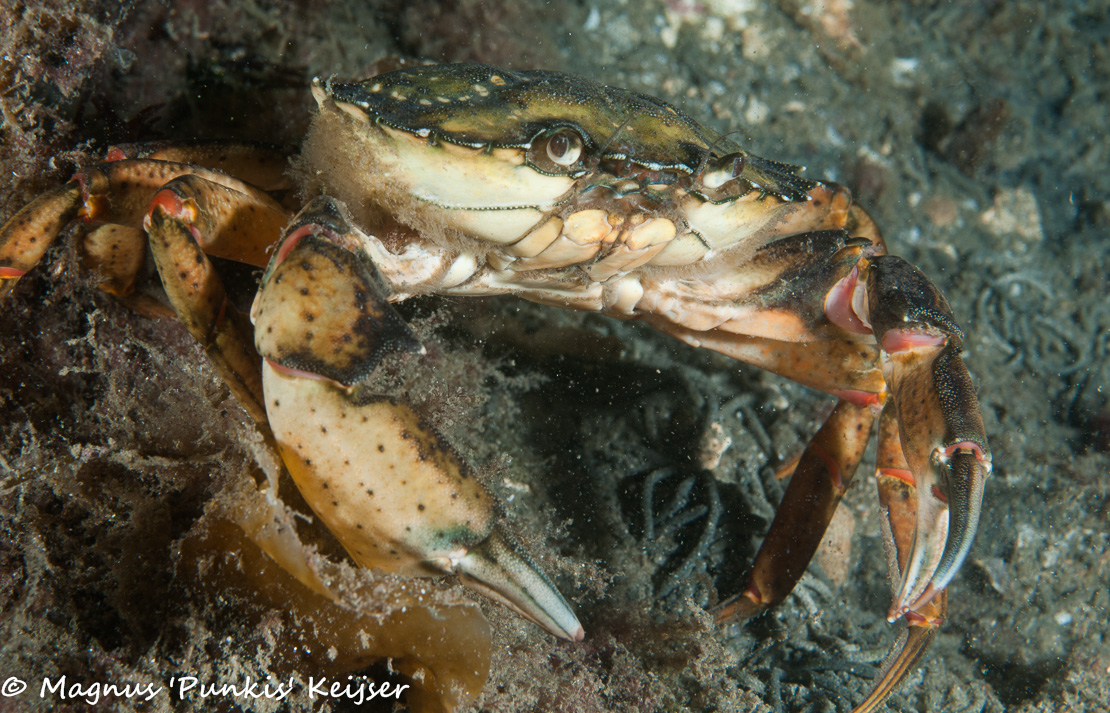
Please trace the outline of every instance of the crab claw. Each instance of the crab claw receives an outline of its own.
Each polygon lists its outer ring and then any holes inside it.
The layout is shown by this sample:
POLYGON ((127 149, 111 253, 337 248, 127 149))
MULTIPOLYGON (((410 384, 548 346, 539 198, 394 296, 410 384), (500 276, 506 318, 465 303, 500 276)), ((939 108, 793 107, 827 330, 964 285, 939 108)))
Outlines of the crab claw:
POLYGON ((363 383, 385 350, 420 350, 420 344, 388 303, 378 273, 358 245, 362 236, 347 225, 342 204, 319 198, 294 221, 268 267, 252 312, 258 351, 264 359, 263 384, 268 419, 283 459, 305 500, 360 565, 413 576, 456 574, 471 588, 506 605, 559 638, 582 640, 583 627, 559 591, 500 527, 497 502, 439 435, 406 405, 371 392, 363 383))
POLYGON ((891 621, 924 607, 945 589, 962 565, 975 538, 986 477, 991 472, 991 457, 972 382, 961 356, 962 332, 955 322, 948 305, 935 286, 915 268, 896 256, 875 256, 860 270, 860 286, 865 288, 852 303, 857 312, 872 329, 882 349, 884 374, 891 389, 900 443, 909 470, 904 475, 916 490, 916 513, 912 543, 901 570, 901 579, 887 619, 891 621))

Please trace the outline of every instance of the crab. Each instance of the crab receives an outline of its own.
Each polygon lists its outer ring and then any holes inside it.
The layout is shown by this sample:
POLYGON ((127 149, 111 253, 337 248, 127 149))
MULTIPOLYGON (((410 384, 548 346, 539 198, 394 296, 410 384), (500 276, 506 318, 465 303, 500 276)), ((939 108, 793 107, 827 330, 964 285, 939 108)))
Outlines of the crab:
POLYGON ((756 616, 787 597, 812 558, 873 434, 878 438, 876 476, 894 593, 887 619, 907 621, 861 711, 875 710, 919 660, 946 617, 947 588, 972 547, 991 456, 971 379, 961 357, 962 332, 939 290, 913 266, 888 253, 876 224, 840 184, 801 177, 798 168, 754 156, 661 100, 560 73, 460 64, 407 66, 359 81, 313 80, 318 110, 298 157, 290 161, 266 147, 220 142, 112 146, 103 161, 18 211, 0 231, 0 299, 7 295, 71 221, 89 223, 80 252, 102 289, 143 308, 133 289, 148 247, 174 310, 280 457, 305 499, 354 560, 364 567, 415 576, 449 573, 563 640, 579 641, 585 633, 570 605, 498 521, 496 502, 437 433, 402 402, 369 392, 365 382, 385 354, 422 347, 390 304, 419 294, 475 296, 513 294, 535 302, 641 321, 694 347, 711 349, 838 397, 837 405, 798 459, 780 507, 741 591, 716 605, 718 623, 756 616), (266 268, 248 319, 229 302, 208 254, 266 268), (274 196, 288 191, 293 176, 308 202, 294 215, 274 196))

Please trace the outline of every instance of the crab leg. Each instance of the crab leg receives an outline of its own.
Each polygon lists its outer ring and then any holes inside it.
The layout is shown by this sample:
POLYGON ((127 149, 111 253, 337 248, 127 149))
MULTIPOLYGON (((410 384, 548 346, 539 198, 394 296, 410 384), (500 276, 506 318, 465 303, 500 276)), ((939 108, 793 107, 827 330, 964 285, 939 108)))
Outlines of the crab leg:
POLYGON ((834 338, 818 342, 804 343, 788 342, 721 331, 701 331, 685 327, 654 315, 647 315, 640 320, 692 346, 709 349, 843 399, 859 406, 877 406, 883 402, 887 388, 882 372, 875 365, 879 351, 869 344, 834 338))
POLYGON ((418 342, 388 303, 381 278, 361 247, 366 238, 348 226, 344 206, 325 197, 310 204, 289 227, 266 272, 252 311, 258 350, 264 358, 266 408, 281 454, 307 502, 360 565, 413 575, 456 573, 471 588, 503 603, 558 637, 580 641, 584 632, 572 610, 552 584, 498 525, 495 501, 444 441, 407 406, 370 393, 360 383, 370 374, 384 350, 420 349, 418 342))
MULTIPOLYGON (((261 204, 273 205, 273 201, 259 190, 221 171, 235 171, 269 190, 289 187, 283 175, 285 160, 270 147, 226 142, 218 144, 189 144, 167 143, 144 146, 126 145, 109 149, 104 164, 78 172, 68 184, 45 194, 20 210, 0 230, 0 299, 7 295, 23 275, 37 264, 58 235, 76 218, 93 225, 107 224, 88 233, 82 250, 85 266, 103 273, 102 289, 116 295, 125 294, 131 290, 145 250, 145 238, 140 231, 153 195, 168 182, 183 175, 196 175, 234 191, 253 195, 261 204)), ((263 266, 267 257, 259 252, 251 261, 263 266)))
POLYGON ((752 566, 748 584, 742 592, 721 603, 714 613, 719 623, 735 617, 751 617, 780 602, 790 593, 813 557, 840 501, 861 460, 870 438, 874 417, 870 408, 856 406, 842 399, 801 455, 776 515, 752 566))
POLYGON ((207 355, 222 378, 255 421, 265 428, 266 421, 262 387, 258 366, 260 359, 253 346, 253 330, 247 317, 229 302, 222 282, 205 254, 215 252, 244 259, 261 257, 267 244, 274 242, 287 218, 283 210, 262 194, 244 185, 239 190, 212 183, 196 175, 186 175, 171 181, 153 199, 143 225, 149 235, 151 250, 167 295, 179 318, 194 338, 205 348, 207 355), (241 247, 235 247, 235 238, 243 238, 241 247))
POLYGON ((81 205, 81 190, 74 181, 66 185, 44 194, 16 213, 0 230, 0 299, 7 296, 21 277, 39 262, 54 239, 77 215, 81 205))
POLYGON ((124 159, 143 159, 184 164, 219 171, 268 192, 292 189, 293 185, 287 174, 289 152, 273 145, 232 141, 200 141, 177 141, 149 142, 134 144, 119 144, 109 148, 106 155, 106 161, 116 161, 124 159))

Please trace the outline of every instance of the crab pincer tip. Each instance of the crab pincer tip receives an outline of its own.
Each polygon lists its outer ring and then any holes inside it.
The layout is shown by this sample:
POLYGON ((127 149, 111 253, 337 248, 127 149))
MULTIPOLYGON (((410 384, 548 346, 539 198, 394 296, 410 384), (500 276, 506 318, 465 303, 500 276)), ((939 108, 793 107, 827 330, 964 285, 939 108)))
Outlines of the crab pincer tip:
POLYGON ((456 570, 465 585, 507 606, 558 638, 576 642, 584 639, 584 630, 573 610, 553 584, 509 538, 496 527, 484 541, 473 547, 456 563, 456 570))
POLYGON ((918 491, 916 530, 900 588, 888 615, 889 622, 926 605, 950 584, 968 555, 976 534, 986 476, 991 470, 990 455, 976 443, 964 441, 940 450, 935 470, 923 476, 918 491))

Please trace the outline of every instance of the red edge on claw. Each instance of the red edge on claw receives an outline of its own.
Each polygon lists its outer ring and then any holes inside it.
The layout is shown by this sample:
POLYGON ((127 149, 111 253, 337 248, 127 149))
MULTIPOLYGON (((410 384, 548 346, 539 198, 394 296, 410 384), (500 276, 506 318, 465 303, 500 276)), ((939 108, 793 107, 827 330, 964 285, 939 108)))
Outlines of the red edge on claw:
POLYGON ((161 208, 167 215, 182 219, 187 222, 191 222, 192 216, 186 215, 184 204, 176 193, 171 190, 162 190, 154 196, 150 203, 148 214, 153 213, 155 209, 161 208))
POLYGON ((974 454, 977 461, 981 463, 985 463, 987 459, 981 446, 971 441, 962 441, 946 447, 939 452, 939 456, 942 462, 947 462, 956 451, 965 450, 970 451, 974 454))
POLYGON ((857 264, 847 276, 838 281, 827 294, 824 307, 826 315, 832 323, 851 333, 862 334, 871 334, 872 330, 856 313, 852 306, 854 293, 859 283, 860 268, 857 264))
POLYGON ((895 478, 908 484, 916 487, 916 483, 912 473, 908 469, 888 468, 879 468, 878 470, 879 474, 895 478))
POLYGON ((11 267, 0 266, 0 279, 17 279, 23 277, 27 272, 17 268, 11 267))
POLYGON ((275 258, 275 266, 284 261, 287 256, 296 246, 303 237, 315 234, 321 231, 320 226, 313 224, 306 224, 288 235, 282 243, 275 258))
POLYGON ((149 217, 155 210, 160 208, 165 214, 179 220, 188 225, 191 234, 198 245, 205 246, 207 242, 195 223, 197 216, 197 208, 192 199, 182 200, 174 190, 166 189, 156 194, 150 203, 147 215, 144 219, 144 228, 149 228, 149 217))
POLYGON ((128 159, 128 156, 119 146, 110 146, 105 157, 105 162, 111 162, 128 159))
POLYGON ((871 408, 877 410, 884 404, 885 397, 878 393, 859 390, 845 389, 832 391, 832 394, 846 401, 859 408, 871 408))
POLYGON ((943 346, 948 339, 947 335, 940 335, 932 334, 915 329, 905 328, 907 329, 890 329, 882 335, 882 349, 889 354, 900 352, 922 347, 936 347, 943 346))
POLYGON ((297 378, 319 380, 329 381, 327 377, 311 372, 284 366, 267 358, 266 361, 275 372, 287 378, 297 378))

